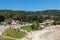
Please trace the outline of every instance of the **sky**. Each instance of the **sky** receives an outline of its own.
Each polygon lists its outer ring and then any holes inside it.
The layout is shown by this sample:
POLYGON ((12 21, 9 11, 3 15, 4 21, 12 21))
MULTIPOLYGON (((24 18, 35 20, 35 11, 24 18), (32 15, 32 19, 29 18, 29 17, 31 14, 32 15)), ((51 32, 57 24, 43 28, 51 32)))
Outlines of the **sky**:
POLYGON ((56 10, 60 10, 60 0, 0 0, 0 10, 19 10, 32 11, 36 11, 47 10, 51 10, 55 9, 56 10))

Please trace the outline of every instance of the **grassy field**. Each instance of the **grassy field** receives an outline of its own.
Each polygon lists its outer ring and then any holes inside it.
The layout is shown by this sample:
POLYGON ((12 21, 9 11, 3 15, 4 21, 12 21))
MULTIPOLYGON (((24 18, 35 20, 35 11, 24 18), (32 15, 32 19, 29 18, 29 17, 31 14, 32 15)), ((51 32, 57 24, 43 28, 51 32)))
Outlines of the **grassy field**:
POLYGON ((14 39, 3 38, 1 39, 4 40, 12 40, 14 39))
MULTIPOLYGON (((8 29, 8 30, 4 32, 2 36, 6 36, 14 38, 21 38, 25 36, 27 34, 23 32, 19 32, 17 31, 12 29, 8 29)), ((29 32, 32 31, 31 27, 29 26, 25 26, 21 27, 21 29, 26 30, 29 32)), ((3 38, 3 40, 11 40, 13 39, 3 38)))
POLYGON ((29 26, 25 26, 21 27, 21 29, 26 30, 29 32, 32 31, 31 27, 29 26))
POLYGON ((8 30, 2 34, 4 35, 2 36, 8 36, 14 38, 21 38, 25 36, 26 34, 26 33, 15 31, 17 30, 8 29, 10 30, 8 30))

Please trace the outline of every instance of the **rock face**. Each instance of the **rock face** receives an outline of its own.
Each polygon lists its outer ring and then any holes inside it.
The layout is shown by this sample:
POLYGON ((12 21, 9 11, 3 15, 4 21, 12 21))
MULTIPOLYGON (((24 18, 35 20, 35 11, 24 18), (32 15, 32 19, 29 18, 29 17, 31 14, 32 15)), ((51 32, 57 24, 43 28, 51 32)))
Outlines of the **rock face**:
POLYGON ((24 38, 26 39, 22 38, 25 40, 60 40, 60 25, 56 26, 54 26, 48 27, 43 30, 40 30, 32 32, 28 35, 26 35, 28 36, 24 38), (28 38, 30 39, 27 39, 28 38))

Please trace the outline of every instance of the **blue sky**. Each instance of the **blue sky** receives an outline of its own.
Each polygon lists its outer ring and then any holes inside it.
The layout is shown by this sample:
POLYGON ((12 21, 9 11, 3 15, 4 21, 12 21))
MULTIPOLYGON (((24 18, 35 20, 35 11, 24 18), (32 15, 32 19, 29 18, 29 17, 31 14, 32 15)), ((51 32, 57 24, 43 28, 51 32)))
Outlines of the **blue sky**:
POLYGON ((60 0, 0 0, 0 10, 6 9, 7 10, 19 10, 32 11, 37 11, 46 10, 50 10, 48 9, 52 10, 53 9, 60 10, 60 0))

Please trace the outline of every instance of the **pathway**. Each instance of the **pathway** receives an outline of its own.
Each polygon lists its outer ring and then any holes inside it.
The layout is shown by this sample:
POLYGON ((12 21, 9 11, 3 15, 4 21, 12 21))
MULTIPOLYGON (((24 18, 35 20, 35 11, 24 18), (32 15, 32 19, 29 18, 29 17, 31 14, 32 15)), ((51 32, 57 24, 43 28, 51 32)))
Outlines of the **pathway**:
MULTIPOLYGON (((0 34, 1 36, 3 32, 7 30, 10 26, 6 26, 2 25, 0 27, 0 34)), ((14 27, 19 27, 30 25, 32 24, 27 24, 25 25, 18 25, 14 27)), ((15 26, 11 26, 13 27, 15 26)))
POLYGON ((10 26, 2 26, 4 25, 0 26, 0 34, 1 36, 3 32, 7 30, 10 26))

